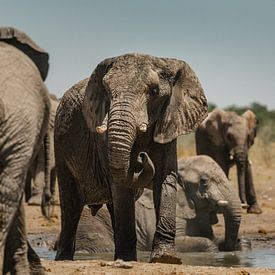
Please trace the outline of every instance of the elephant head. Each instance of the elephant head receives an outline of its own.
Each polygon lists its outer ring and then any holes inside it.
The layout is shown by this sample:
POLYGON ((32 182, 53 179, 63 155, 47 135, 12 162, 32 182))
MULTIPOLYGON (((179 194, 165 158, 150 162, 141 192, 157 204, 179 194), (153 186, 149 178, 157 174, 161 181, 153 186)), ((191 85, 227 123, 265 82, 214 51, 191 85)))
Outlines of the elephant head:
POLYGON ((3 41, 17 48, 26 54, 35 64, 39 70, 42 79, 45 80, 47 76, 49 67, 49 62, 48 64, 49 56, 47 52, 46 52, 42 49, 27 35, 23 32, 11 27, 1 27, 0 30, 0 41, 3 41))
POLYGON ((109 166, 114 182, 118 184, 130 183, 129 172, 131 151, 135 142, 141 137, 147 134, 151 136, 152 142, 161 143, 169 143, 180 135, 190 132, 202 121, 207 111, 207 105, 203 90, 194 72, 185 62, 174 59, 162 58, 139 54, 128 54, 105 60, 99 64, 91 76, 86 89, 83 107, 83 113, 88 126, 92 132, 107 133, 109 166))
POLYGON ((219 109, 215 109, 212 113, 210 113, 207 119, 204 123, 207 131, 210 136, 217 146, 224 147, 224 152, 228 159, 227 161, 232 163, 232 164, 236 163, 238 172, 238 181, 240 193, 240 197, 243 203, 245 202, 245 175, 246 163, 248 156, 248 151, 251 145, 253 145, 256 134, 256 130, 257 122, 255 114, 252 111, 248 110, 244 113, 241 116, 234 112, 230 112, 219 109))
POLYGON ((177 194, 177 217, 179 221, 183 219, 187 220, 186 231, 186 235, 205 237, 209 238, 213 240, 214 237, 212 229, 212 225, 218 222, 217 215, 218 212, 222 212, 224 216, 225 226, 225 238, 220 247, 223 250, 235 250, 237 245, 238 233, 241 217, 241 207, 240 200, 231 187, 227 178, 217 163, 211 158, 207 156, 201 155, 188 158, 188 159, 179 161, 179 184, 177 194))

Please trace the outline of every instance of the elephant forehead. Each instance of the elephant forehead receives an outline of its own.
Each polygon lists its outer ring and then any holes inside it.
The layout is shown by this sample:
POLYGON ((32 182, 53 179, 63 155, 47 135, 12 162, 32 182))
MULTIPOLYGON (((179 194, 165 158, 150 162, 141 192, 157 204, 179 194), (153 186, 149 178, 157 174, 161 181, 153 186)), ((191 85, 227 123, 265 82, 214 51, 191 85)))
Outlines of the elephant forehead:
POLYGON ((200 180, 200 175, 197 170, 198 169, 188 168, 190 169, 185 169, 182 171, 181 172, 181 176, 185 182, 194 183, 198 183, 200 180))
POLYGON ((126 91, 134 88, 138 90, 144 90, 148 84, 158 84, 159 82, 158 76, 156 72, 155 73, 147 63, 142 66, 138 66, 135 64, 131 64, 127 66, 122 64, 118 64, 117 66, 112 67, 104 77, 103 80, 103 84, 106 89, 113 92, 118 91, 126 91))

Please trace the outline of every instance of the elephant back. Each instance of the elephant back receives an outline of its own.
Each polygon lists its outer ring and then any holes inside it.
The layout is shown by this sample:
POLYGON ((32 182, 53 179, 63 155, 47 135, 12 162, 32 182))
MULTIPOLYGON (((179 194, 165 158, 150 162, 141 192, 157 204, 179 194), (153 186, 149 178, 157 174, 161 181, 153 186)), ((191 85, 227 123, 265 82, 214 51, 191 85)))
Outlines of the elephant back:
POLYGON ((41 76, 43 80, 43 82, 46 78, 48 73, 49 65, 48 60, 49 62, 49 54, 42 49, 26 34, 14 28, 10 27, 1 27, 0 30, 0 41, 3 41, 17 48, 26 54, 36 65, 39 70, 41 76))

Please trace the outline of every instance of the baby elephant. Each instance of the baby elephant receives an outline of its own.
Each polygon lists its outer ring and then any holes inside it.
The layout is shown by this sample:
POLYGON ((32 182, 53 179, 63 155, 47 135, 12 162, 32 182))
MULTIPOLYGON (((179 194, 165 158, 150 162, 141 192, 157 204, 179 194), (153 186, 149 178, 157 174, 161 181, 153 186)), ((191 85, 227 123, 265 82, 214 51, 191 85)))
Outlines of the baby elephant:
MULTIPOLYGON (((205 252, 222 250, 231 251, 237 249, 237 243, 238 233, 241 217, 241 204, 237 194, 233 191, 231 186, 222 170, 212 158, 200 155, 178 161, 179 171, 179 182, 177 188, 177 212, 176 219, 177 223, 176 240, 176 247, 179 252, 205 252), (217 213, 223 213, 225 221, 225 236, 224 240, 217 244, 216 239, 213 233, 212 225, 218 222, 217 213)), ((91 215, 89 209, 85 208, 82 215, 78 229, 76 240, 76 251, 85 251, 90 253, 101 252, 110 252, 114 250, 112 225, 107 208, 100 209, 95 217, 91 215)), ((137 248, 140 250, 150 251, 154 234, 155 226, 155 215, 153 203, 152 190, 145 190, 143 194, 136 203, 136 218, 137 248)))

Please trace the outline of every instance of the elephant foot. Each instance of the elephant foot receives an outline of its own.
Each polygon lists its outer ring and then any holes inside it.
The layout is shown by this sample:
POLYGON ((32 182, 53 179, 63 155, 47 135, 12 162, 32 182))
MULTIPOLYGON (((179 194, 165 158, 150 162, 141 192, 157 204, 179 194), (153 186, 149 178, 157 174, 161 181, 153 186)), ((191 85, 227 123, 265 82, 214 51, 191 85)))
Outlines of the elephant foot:
POLYGON ((117 261, 115 260, 131 261, 137 261, 137 254, 135 250, 134 252, 124 253, 126 252, 122 253, 115 253, 114 260, 117 261))
POLYGON ((41 194, 35 194, 37 195, 33 195, 28 201, 28 205, 32 205, 39 206, 41 205, 42 198, 41 194))
POLYGON ((176 264, 182 264, 182 262, 180 258, 176 256, 174 246, 167 245, 167 244, 162 246, 161 246, 158 248, 153 250, 151 254, 150 261, 152 263, 159 263, 176 264))
POLYGON ((261 214, 262 212, 262 211, 258 204, 254 204, 250 206, 249 206, 247 210, 247 213, 254 214, 261 214))

